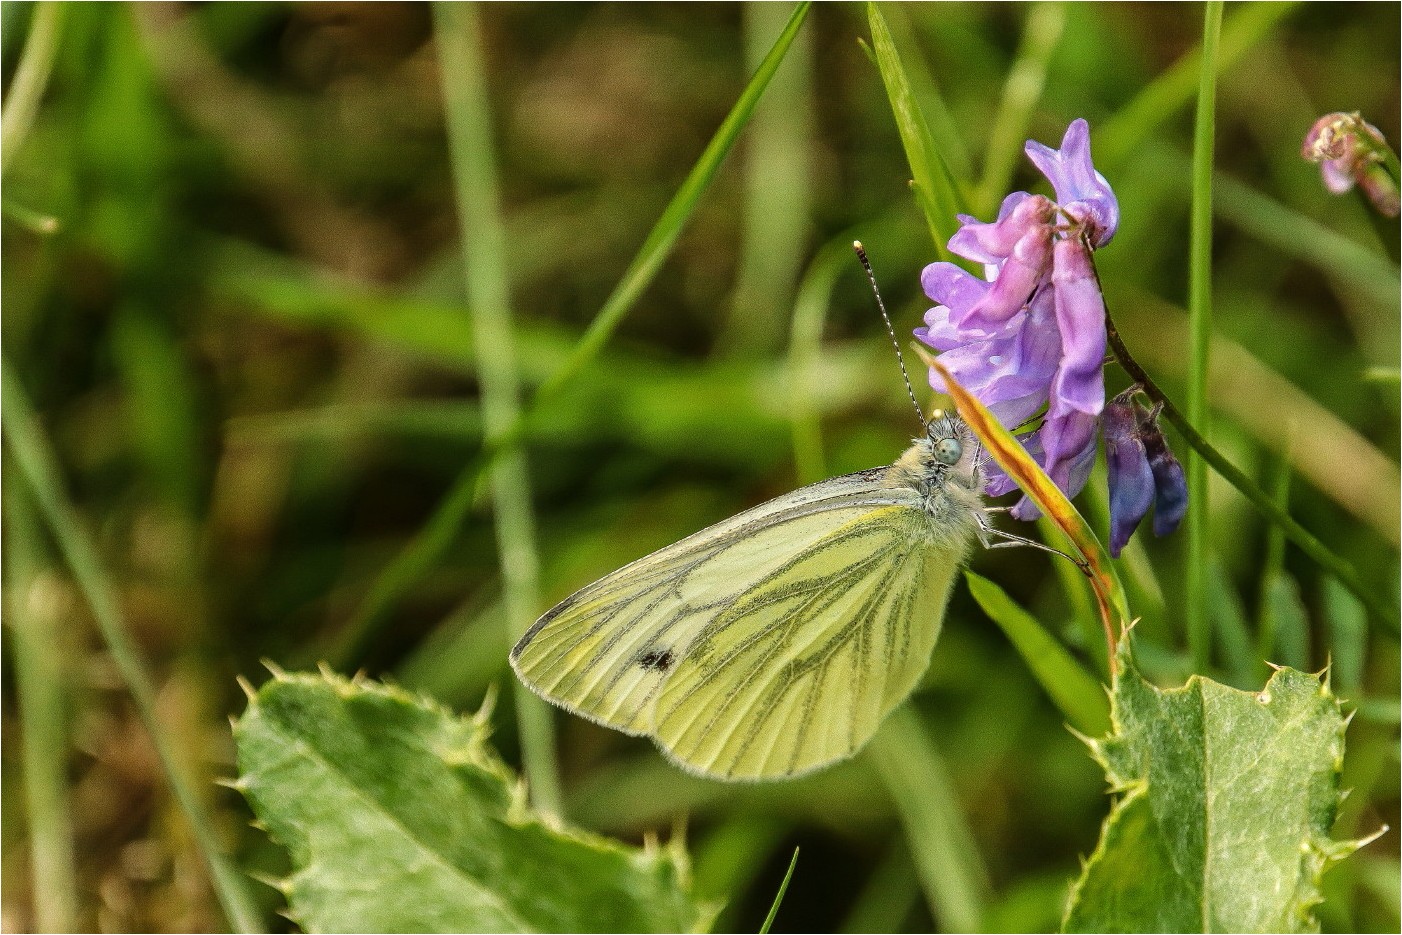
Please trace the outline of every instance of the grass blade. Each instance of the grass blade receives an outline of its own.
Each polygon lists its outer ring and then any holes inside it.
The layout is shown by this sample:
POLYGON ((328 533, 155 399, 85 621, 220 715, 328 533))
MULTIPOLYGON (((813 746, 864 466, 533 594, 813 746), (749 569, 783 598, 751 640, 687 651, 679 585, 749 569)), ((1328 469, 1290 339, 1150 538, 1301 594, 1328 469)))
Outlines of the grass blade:
MULTIPOLYGON (((482 38, 477 6, 469 3, 435 3, 433 10, 455 191, 461 227, 462 262, 469 312, 473 321, 485 439, 495 442, 520 418, 520 383, 516 367, 517 354, 512 334, 505 234, 500 212, 489 98, 480 53, 482 38)), ((513 641, 527 630, 540 611, 539 560, 527 465, 519 444, 505 448, 490 469, 492 493, 507 635, 513 641)), ((561 800, 552 718, 546 702, 513 681, 524 773, 536 805, 545 811, 560 814, 561 800)))
MULTIPOLYGON (((740 357, 771 354, 782 338, 783 310, 793 305, 795 277, 809 249, 813 192, 811 157, 814 147, 813 50, 811 36, 799 35, 751 120, 744 157, 744 187, 741 252, 729 316, 716 342, 719 353, 740 357)), ((777 4, 746 4, 743 8, 745 54, 751 68, 758 68, 774 39, 787 23, 784 8, 777 4)))
POLYGON ((790 882, 795 870, 799 854, 799 848, 795 847, 790 863, 771 907, 759 931, 759 935, 765 935, 769 932, 781 905, 790 882))
POLYGON ((1049 63, 1065 27, 1066 9, 1062 2, 1048 2, 1030 5, 1021 43, 1004 85, 1003 95, 993 121, 982 178, 976 190, 974 206, 979 216, 991 216, 1010 189, 1015 170, 1023 154, 1022 142, 1026 136, 1032 113, 1043 92, 1049 63))
POLYGON ((1244 609, 1224 567, 1214 559, 1208 568, 1207 581, 1210 618, 1213 622, 1216 644, 1220 650, 1223 667, 1229 676, 1227 682, 1246 691, 1257 684, 1256 671, 1258 661, 1244 609))
POLYGON ((1087 736, 1101 736, 1110 729, 1108 699, 1101 686, 1030 613, 1015 603, 998 584, 966 570, 965 576, 970 592, 984 612, 1002 629, 1039 683, 1074 728, 1087 736))
POLYGON ((876 58, 911 170, 919 201, 940 258, 949 261, 959 260, 948 251, 947 242, 957 228, 956 215, 961 212, 963 199, 956 182, 934 143, 923 115, 916 101, 889 28, 878 4, 868 2, 868 16, 876 58))
POLYGON ((0 149, 0 176, 6 170, 30 131, 51 74, 58 46, 65 4, 54 2, 41 2, 35 7, 29 36, 19 63, 13 76, 0 120, 0 137, 4 142, 0 149))
POLYGON ((1354 596, 1336 579, 1329 577, 1324 579, 1322 601, 1328 626, 1332 680, 1338 694, 1350 700, 1361 698, 1367 650, 1367 624, 1363 608, 1354 596))
MULTIPOLYGON (((1257 675, 1268 677, 1270 669, 1266 662, 1273 658, 1276 646, 1277 617, 1273 612, 1270 596, 1273 582, 1284 573, 1286 539, 1284 530, 1280 525, 1272 523, 1266 526, 1264 552, 1258 595, 1257 636, 1256 646, 1257 655, 1261 662, 1257 669, 1257 675)), ((1282 455, 1271 461, 1269 481, 1271 501, 1288 514, 1291 475, 1288 456, 1282 455)))
POLYGON ((893 711, 872 741, 868 756, 882 777, 896 807, 932 914, 945 931, 979 932, 989 886, 987 872, 980 862, 974 839, 964 819, 947 770, 930 739, 921 717, 909 702, 893 711))
POLYGON ((76 931, 78 906, 73 831, 67 788, 68 737, 65 728, 64 697, 67 686, 57 625, 61 623, 37 601, 41 573, 40 536, 28 499, 17 483, 5 490, 6 547, 5 552, 6 623, 10 626, 13 666, 19 715, 26 814, 30 847, 35 930, 49 932, 76 931))
POLYGON ((814 402, 814 389, 819 378, 818 371, 824 325, 833 290, 843 266, 850 261, 850 241, 844 239, 840 242, 831 242, 815 257, 804 274, 794 304, 788 360, 790 393, 789 412, 797 478, 800 484, 814 483, 827 477, 820 420, 814 402))
POLYGON ((1311 653, 1309 620, 1301 596, 1298 582, 1287 572, 1279 572, 1270 579, 1266 596, 1269 612, 1273 619, 1272 629, 1275 636, 1275 644, 1268 658, 1274 662, 1303 671, 1310 669, 1311 653))
POLYGON ((616 328, 661 267, 744 126, 808 14, 810 3, 798 4, 785 29, 651 231, 626 272, 562 365, 541 385, 527 411, 466 466, 423 527, 375 579, 346 631, 341 647, 332 654, 340 666, 355 665, 401 596, 442 556, 455 539, 475 499, 480 476, 501 451, 520 440, 532 413, 543 409, 572 379, 598 355, 616 328))
POLYGON ((58 466, 11 364, 5 359, 0 362, 0 375, 7 412, 3 422, 4 437, 9 443, 23 481, 34 498, 91 609, 111 656, 146 728, 177 801, 191 825, 197 845, 210 868, 212 884, 230 924, 241 932, 262 931, 261 919, 244 876, 226 859, 202 800, 190 782, 166 732, 156 715, 155 691, 134 643, 128 635, 115 587, 104 570, 95 549, 82 527, 78 515, 62 490, 58 466))
MULTIPOLYGON (((1210 443, 1210 427, 1207 403, 1207 387, 1212 326, 1212 293, 1211 278, 1213 167, 1215 144, 1215 113, 1217 53, 1223 11, 1221 0, 1209 0, 1205 5, 1202 55, 1192 163, 1192 189, 1190 223, 1189 360, 1186 400, 1186 419, 1204 440, 1210 443)), ((1186 521, 1187 545, 1184 608, 1188 644, 1195 672, 1206 672, 1211 660, 1211 619, 1208 612, 1209 517, 1206 463, 1196 449, 1187 452, 1186 469, 1189 503, 1186 521)))

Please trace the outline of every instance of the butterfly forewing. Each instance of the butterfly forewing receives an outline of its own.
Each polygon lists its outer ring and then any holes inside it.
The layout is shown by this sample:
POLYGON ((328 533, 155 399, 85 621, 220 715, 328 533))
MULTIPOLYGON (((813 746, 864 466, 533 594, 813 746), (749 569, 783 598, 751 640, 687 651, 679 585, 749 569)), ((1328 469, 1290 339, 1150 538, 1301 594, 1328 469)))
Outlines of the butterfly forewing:
POLYGON ((512 664, 524 682, 553 702, 609 726, 630 733, 651 733, 652 711, 659 688, 686 651, 693 638, 759 574, 765 573, 825 536, 838 524, 867 512, 872 499, 894 494, 879 486, 880 470, 848 475, 806 487, 724 521, 620 569, 570 597, 540 619, 512 651, 512 664))
POLYGON ((560 706, 625 732, 652 735, 671 757, 692 770, 726 778, 768 778, 804 772, 849 755, 869 739, 884 715, 908 694, 926 667, 959 554, 929 545, 930 521, 913 489, 884 486, 885 468, 813 484, 731 518, 616 571, 563 602, 539 620, 512 652, 513 665, 525 683, 560 706))

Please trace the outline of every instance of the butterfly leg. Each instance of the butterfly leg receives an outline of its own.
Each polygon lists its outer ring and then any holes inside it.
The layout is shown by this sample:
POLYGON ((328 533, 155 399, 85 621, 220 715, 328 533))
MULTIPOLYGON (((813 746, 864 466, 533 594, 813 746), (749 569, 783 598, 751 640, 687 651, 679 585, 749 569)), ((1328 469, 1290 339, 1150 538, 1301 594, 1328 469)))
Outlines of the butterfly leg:
POLYGON ((984 513, 977 514, 978 529, 977 534, 980 543, 987 549, 1019 547, 1030 547, 1059 555, 1071 561, 1084 573, 1089 574, 1089 567, 1088 563, 1052 546, 1024 537, 998 529, 989 524, 985 513, 1003 511, 1008 508, 985 508, 984 513))

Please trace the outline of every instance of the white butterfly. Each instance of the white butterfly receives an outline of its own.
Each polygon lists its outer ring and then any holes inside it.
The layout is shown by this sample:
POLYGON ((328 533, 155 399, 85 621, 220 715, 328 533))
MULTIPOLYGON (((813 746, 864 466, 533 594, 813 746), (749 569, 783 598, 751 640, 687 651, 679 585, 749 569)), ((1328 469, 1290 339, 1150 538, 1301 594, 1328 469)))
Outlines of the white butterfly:
POLYGON ((540 618, 511 651, 511 664, 525 685, 569 711, 629 734, 651 736, 670 759, 689 771, 720 779, 755 780, 801 775, 851 756, 866 744, 886 716, 910 694, 928 666, 954 578, 975 539, 989 545, 989 535, 1024 541, 989 528, 981 495, 984 479, 978 442, 960 418, 936 410, 919 439, 892 465, 829 479, 764 503, 633 562, 572 595, 540 618))

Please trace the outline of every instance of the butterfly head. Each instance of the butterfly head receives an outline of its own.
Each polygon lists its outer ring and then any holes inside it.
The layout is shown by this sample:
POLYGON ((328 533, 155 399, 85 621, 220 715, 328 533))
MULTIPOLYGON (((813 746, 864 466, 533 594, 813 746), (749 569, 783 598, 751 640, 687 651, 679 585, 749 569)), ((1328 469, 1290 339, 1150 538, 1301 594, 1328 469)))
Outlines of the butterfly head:
POLYGON ((931 471, 943 476, 952 476, 976 488, 982 486, 982 463, 981 448, 976 437, 961 418, 955 413, 942 410, 934 410, 926 424, 924 439, 917 440, 917 444, 928 452, 926 462, 931 471))

